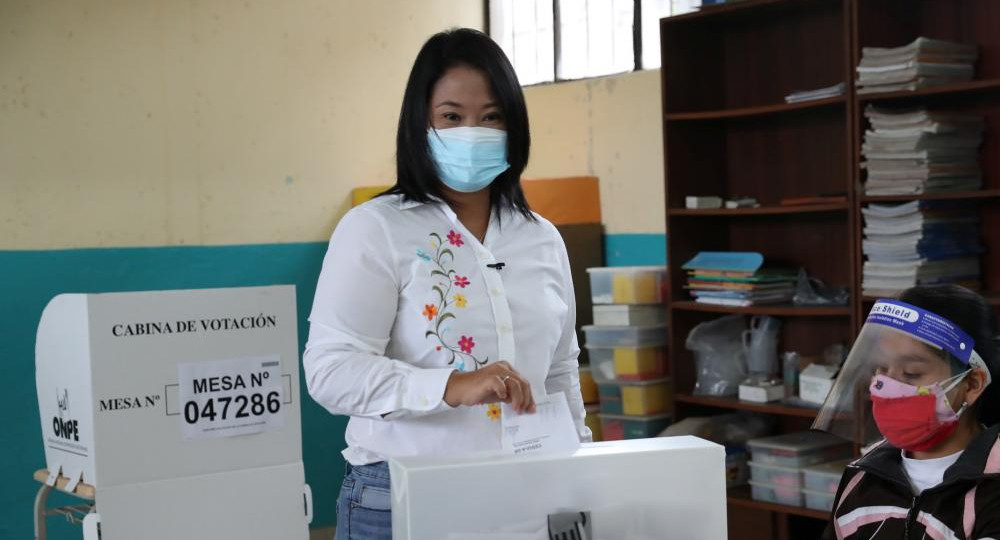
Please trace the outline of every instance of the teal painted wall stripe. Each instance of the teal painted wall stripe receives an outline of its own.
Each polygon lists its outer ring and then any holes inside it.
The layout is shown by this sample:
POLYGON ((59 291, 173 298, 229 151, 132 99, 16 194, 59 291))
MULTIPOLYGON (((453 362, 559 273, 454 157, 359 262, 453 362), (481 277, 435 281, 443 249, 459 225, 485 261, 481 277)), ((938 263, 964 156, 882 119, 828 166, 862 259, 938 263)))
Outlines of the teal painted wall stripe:
MULTIPOLYGON (((187 289, 292 284, 296 286, 300 354, 308 335, 307 319, 327 243, 207 247, 170 247, 41 251, 0 251, 0 289, 5 307, 0 313, 0 341, 4 346, 5 389, 0 395, 0 410, 22 412, 11 415, 0 448, 0 479, 5 486, 0 495, 0 538, 31 538, 33 498, 39 485, 32 480, 33 471, 45 465, 34 378, 34 346, 38 320, 45 305, 55 295, 66 292, 93 293, 144 290, 187 289)), ((335 521, 335 503, 344 469, 341 454, 346 418, 332 416, 305 395, 302 400, 303 454, 307 478, 314 494, 315 513, 314 526, 332 525, 335 521)), ((51 540, 80 539, 80 529, 58 519, 49 519, 51 540)), ((52 504, 68 504, 75 499, 65 496, 51 498, 52 504)))
MULTIPOLYGON (((31 478, 33 471, 44 466, 34 375, 34 349, 37 324, 44 306, 55 295, 68 292, 85 293, 276 285, 291 284, 296 285, 300 354, 308 335, 308 315, 326 248, 326 242, 288 244, 90 249, 33 251, 0 251, 0 294, 5 307, 0 311, 0 341, 4 346, 2 361, 5 368, 4 391, 0 393, 0 410, 22 412, 11 415, 0 442, 0 480, 6 487, 0 494, 0 538, 30 538, 32 534, 32 504, 38 486, 31 478)), ((335 503, 342 477, 345 418, 332 416, 305 396, 302 401, 303 453, 307 479, 314 493, 315 527, 335 524, 335 503)), ((665 264, 665 237, 657 234, 618 234, 606 236, 607 264, 614 266, 665 264)), ((48 520, 50 540, 80 539, 80 529, 59 519, 48 520)), ((50 504, 79 504, 72 497, 54 494, 50 504)))
POLYGON ((605 236, 605 245, 606 265, 613 266, 665 265, 667 260, 666 251, 666 234, 642 234, 636 233, 634 234, 609 234, 605 236))

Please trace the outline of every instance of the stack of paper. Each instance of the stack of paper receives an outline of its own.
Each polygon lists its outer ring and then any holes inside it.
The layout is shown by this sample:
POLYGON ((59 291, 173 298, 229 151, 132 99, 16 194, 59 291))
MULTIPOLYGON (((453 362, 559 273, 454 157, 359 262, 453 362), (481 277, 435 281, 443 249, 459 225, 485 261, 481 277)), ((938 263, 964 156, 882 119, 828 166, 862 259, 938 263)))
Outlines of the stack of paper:
POLYGON ((800 91, 796 91, 786 96, 785 99, 786 103, 796 103, 830 98, 842 95, 846 92, 846 83, 839 83, 829 87, 812 90, 800 91))
POLYGON ((882 109, 870 106, 864 111, 871 127, 865 134, 861 153, 865 159, 861 165, 867 172, 867 180, 864 186, 865 195, 902 195, 979 189, 983 180, 978 159, 978 148, 983 140, 983 116, 921 108, 902 110, 882 109))
POLYGON ((913 42, 903 47, 889 48, 863 47, 862 52, 862 59, 857 69, 858 74, 857 85, 859 94, 913 90, 938 85, 971 80, 974 74, 974 67, 977 57, 977 46, 923 37, 919 37, 913 42))
POLYGON ((955 282, 977 290, 980 285, 980 268, 978 255, 983 251, 979 238, 979 226, 974 207, 964 202, 945 202, 914 201, 908 203, 893 205, 872 204, 862 210, 865 224, 862 248, 867 260, 864 264, 862 290, 866 296, 891 297, 910 287, 923 284, 955 282))
POLYGON ((760 304, 790 302, 793 298, 796 275, 794 271, 768 269, 762 269, 763 256, 758 253, 748 252, 702 252, 682 267, 688 272, 688 282, 686 287, 697 302, 711 304, 744 307, 760 304))

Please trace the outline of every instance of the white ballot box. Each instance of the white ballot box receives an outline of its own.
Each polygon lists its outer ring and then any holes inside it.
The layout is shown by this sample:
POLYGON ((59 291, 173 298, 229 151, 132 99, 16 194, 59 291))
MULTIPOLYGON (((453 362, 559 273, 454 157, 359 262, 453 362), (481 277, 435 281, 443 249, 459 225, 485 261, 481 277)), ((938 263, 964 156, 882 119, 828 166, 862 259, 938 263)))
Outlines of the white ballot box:
POLYGON ((592 540, 659 540, 667 538, 709 540, 727 538, 725 455, 723 446, 687 436, 583 444, 573 454, 525 456, 472 456, 460 458, 402 458, 390 460, 393 531, 394 540, 438 539, 443 540, 522 540, 547 539, 552 516, 584 512, 589 531, 565 537, 592 540))
POLYGON ((36 350, 36 380, 49 484, 73 493, 78 484, 85 484, 94 499, 94 508, 84 521, 84 538, 93 537, 99 523, 101 540, 110 540, 308 538, 311 502, 301 457, 297 322, 294 286, 98 294, 66 294, 55 297, 44 310, 38 328, 36 350))

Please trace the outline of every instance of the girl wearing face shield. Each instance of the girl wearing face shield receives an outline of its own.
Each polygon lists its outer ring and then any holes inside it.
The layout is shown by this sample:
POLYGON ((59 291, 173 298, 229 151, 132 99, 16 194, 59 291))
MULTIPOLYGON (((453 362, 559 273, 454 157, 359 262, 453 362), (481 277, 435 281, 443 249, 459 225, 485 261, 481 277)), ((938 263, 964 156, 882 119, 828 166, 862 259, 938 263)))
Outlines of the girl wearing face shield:
POLYGON ((996 322, 993 310, 980 295, 955 285, 917 287, 904 292, 899 299, 876 302, 836 382, 813 427, 851 438, 868 451, 849 466, 843 475, 824 539, 977 539, 1000 538, 1000 389, 992 381, 997 374, 996 322))
POLYGON ((407 456, 460 456, 501 449, 501 415, 534 413, 536 397, 565 393, 581 441, 590 441, 579 384, 574 292, 565 245, 554 225, 530 211, 519 183, 530 149, 527 109, 516 73, 498 45, 481 32, 458 28, 432 36, 418 52, 404 93, 396 137, 396 184, 391 190, 345 214, 333 233, 315 293, 303 366, 310 397, 333 414, 350 416, 345 436, 347 469, 338 500, 337 539, 389 540, 392 536, 388 458, 407 456))

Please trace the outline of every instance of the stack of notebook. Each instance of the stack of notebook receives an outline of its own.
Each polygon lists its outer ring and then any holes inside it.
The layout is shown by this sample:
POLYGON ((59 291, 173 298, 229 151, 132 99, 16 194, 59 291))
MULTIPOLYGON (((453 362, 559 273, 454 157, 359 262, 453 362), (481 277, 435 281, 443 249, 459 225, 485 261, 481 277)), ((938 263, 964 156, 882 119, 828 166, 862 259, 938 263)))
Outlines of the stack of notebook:
POLYGON ((857 93, 862 94, 914 90, 932 86, 972 80, 974 73, 974 67, 977 57, 977 47, 972 45, 923 37, 919 37, 913 42, 905 46, 892 48, 863 47, 861 63, 857 68, 857 93))
POLYGON ((685 287, 696 301, 700 303, 741 307, 747 307, 755 305, 788 302, 793 299, 796 276, 794 271, 763 268, 763 257, 760 253, 746 252, 701 252, 682 267, 688 272, 688 282, 685 287))
POLYGON ((983 138, 983 116, 921 108, 901 110, 883 109, 870 106, 864 111, 871 128, 865 133, 862 153, 865 159, 861 166, 868 172, 864 189, 866 195, 902 195, 978 189, 983 182, 978 157, 978 150, 983 138))
POLYGON ((953 282, 975 289, 980 288, 980 272, 979 255, 983 250, 979 237, 979 225, 974 206, 966 202, 938 201, 913 201, 908 203, 891 205, 873 204, 862 210, 865 224, 862 248, 866 259, 863 270, 863 292, 866 296, 891 297, 910 287, 925 284, 953 282))

